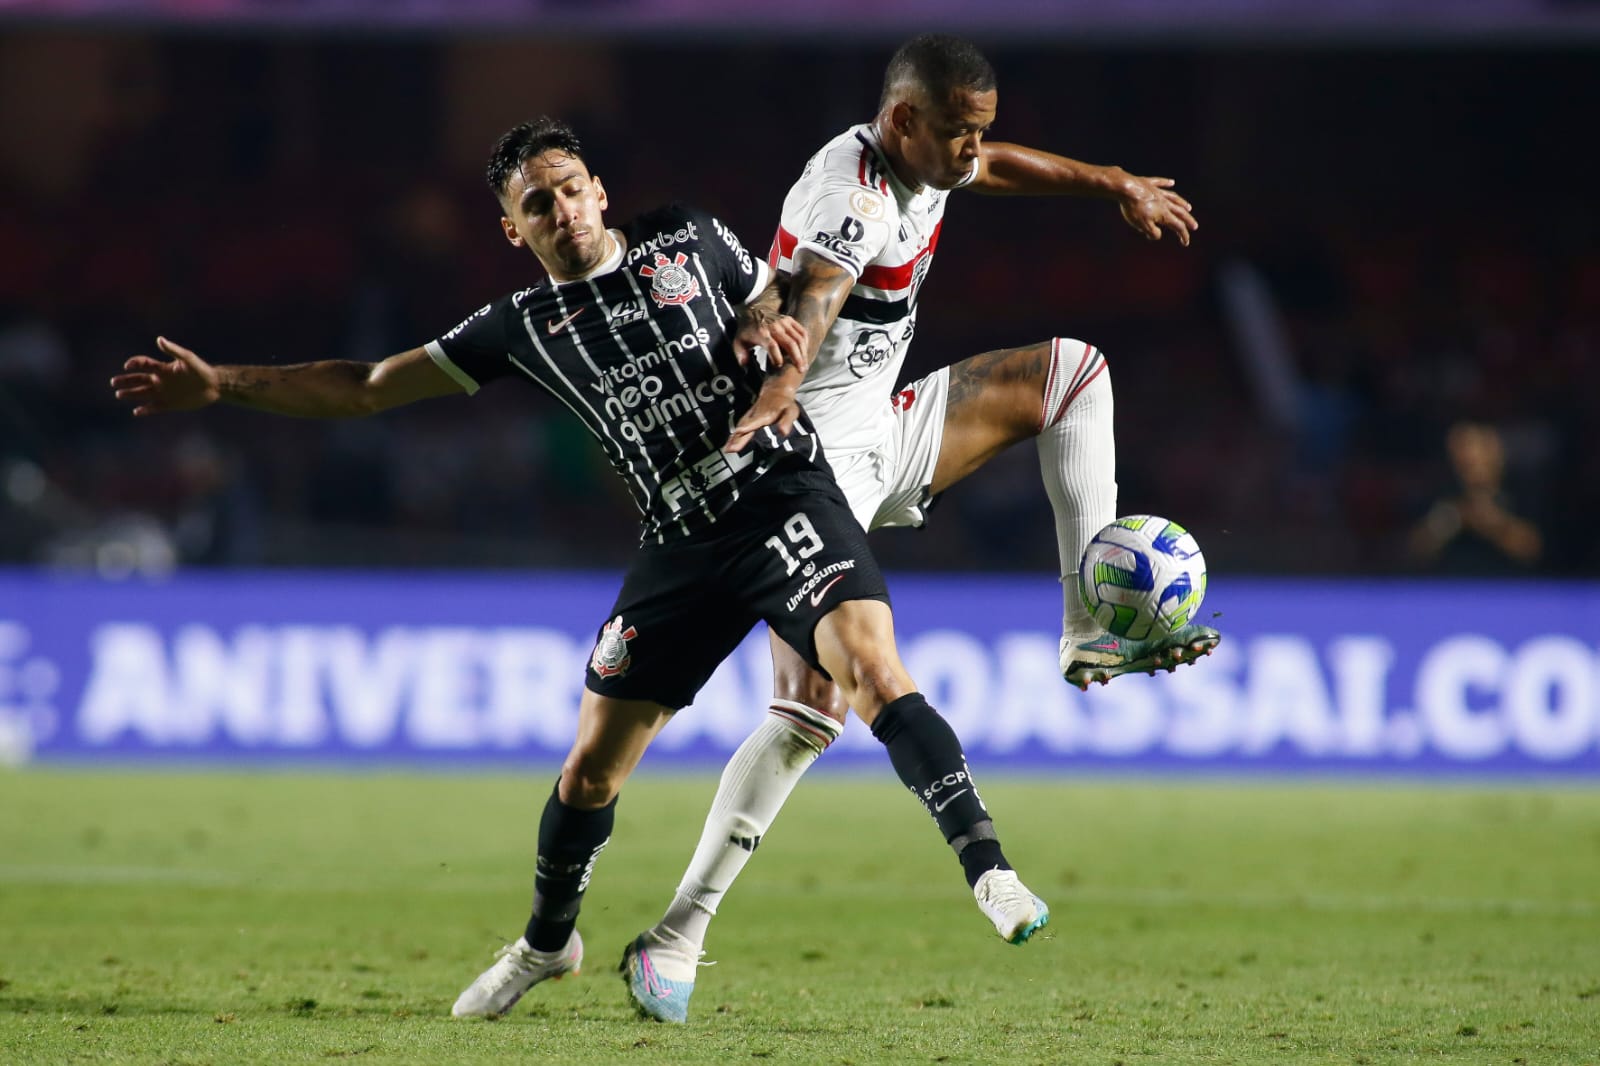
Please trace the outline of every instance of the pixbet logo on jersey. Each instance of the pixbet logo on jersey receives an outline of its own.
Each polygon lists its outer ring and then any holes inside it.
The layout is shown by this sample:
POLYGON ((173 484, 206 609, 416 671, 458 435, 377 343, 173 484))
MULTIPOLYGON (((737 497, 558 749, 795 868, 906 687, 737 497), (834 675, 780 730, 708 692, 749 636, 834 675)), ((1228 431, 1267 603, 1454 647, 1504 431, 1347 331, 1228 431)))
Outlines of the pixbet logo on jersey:
POLYGON ((684 265, 688 260, 687 255, 679 251, 671 261, 660 253, 655 253, 654 264, 641 267, 640 274, 652 281, 651 296, 658 306, 679 305, 686 304, 698 294, 698 282, 684 265))
POLYGON ((648 238, 644 239, 628 250, 627 261, 630 265, 647 254, 658 253, 669 246, 700 240, 695 222, 691 220, 684 226, 673 232, 659 232, 648 238))

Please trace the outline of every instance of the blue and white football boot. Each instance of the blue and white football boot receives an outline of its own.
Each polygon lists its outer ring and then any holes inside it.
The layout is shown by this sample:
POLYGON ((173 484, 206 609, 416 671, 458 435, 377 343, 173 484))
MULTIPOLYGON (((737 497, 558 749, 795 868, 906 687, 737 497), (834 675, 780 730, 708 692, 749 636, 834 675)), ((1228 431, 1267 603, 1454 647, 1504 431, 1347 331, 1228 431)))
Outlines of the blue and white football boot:
POLYGON ((681 1024, 686 1022, 701 952, 692 952, 651 930, 638 936, 626 949, 619 968, 631 999, 641 1016, 665 1023, 681 1024))

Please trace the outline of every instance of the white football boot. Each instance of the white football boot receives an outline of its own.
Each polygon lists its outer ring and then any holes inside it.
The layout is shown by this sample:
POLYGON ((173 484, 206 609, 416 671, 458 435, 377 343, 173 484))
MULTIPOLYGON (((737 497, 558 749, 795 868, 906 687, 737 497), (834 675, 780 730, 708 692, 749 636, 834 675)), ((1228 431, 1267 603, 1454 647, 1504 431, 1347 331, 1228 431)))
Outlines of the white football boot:
POLYGON ((534 951, 523 937, 496 952, 496 962, 476 979, 459 997, 451 1009, 454 1017, 499 1017, 508 1012, 530 988, 541 981, 579 974, 583 955, 583 943, 575 929, 565 946, 554 952, 534 951))
POLYGON ((1049 922, 1049 910, 1047 905, 1022 884, 1015 871, 995 868, 984 873, 974 887, 974 895, 981 910, 992 922, 998 934, 1009 943, 1019 945, 1025 942, 1049 922))

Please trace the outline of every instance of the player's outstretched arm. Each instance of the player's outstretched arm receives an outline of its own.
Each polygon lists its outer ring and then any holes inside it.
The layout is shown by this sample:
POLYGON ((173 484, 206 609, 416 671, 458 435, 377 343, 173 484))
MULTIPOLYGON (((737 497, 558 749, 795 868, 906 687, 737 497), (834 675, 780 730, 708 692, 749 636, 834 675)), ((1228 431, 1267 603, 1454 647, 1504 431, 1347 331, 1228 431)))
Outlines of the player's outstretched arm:
POLYGON ((190 350, 164 338, 157 338, 158 350, 171 359, 165 361, 141 354, 126 360, 123 373, 110 379, 116 398, 132 403, 135 416, 194 410, 220 402, 291 416, 328 418, 366 415, 422 399, 464 391, 419 347, 372 364, 355 361, 331 360, 281 366, 212 365, 190 350))
POLYGON ((1172 178, 1135 176, 1118 167, 1093 165, 1024 146, 999 142, 986 142, 981 146, 977 173, 969 187, 992 195, 1080 195, 1116 200, 1125 222, 1152 241, 1160 238, 1164 230, 1170 230, 1185 247, 1198 227, 1189 202, 1173 190, 1172 178))

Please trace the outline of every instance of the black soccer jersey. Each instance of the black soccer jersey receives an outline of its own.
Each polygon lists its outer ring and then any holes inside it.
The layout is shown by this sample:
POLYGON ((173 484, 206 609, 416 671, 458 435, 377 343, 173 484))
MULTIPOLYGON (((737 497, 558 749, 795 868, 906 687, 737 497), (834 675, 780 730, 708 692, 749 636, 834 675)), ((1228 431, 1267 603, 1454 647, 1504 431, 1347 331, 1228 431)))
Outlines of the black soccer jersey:
POLYGON ((488 380, 512 375, 542 386, 565 404, 597 438, 641 510, 644 539, 659 542, 709 528, 753 482, 777 466, 826 469, 816 435, 804 415, 786 439, 767 429, 736 456, 720 452, 735 422, 753 404, 762 383, 759 368, 740 366, 733 349, 737 308, 760 293, 770 277, 766 263, 748 253, 732 232, 709 214, 675 204, 640 216, 621 229, 620 252, 583 279, 557 283, 548 280, 490 303, 425 348, 433 360, 471 393, 488 380))

